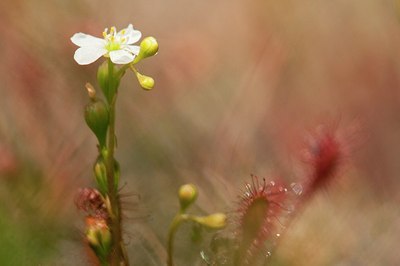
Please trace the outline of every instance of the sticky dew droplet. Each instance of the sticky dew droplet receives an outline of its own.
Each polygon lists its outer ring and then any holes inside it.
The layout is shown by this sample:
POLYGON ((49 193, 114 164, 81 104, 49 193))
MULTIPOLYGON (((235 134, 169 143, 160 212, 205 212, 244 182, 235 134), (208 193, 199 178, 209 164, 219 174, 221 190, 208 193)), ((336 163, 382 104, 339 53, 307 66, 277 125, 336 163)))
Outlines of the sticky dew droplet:
POLYGON ((290 213, 294 211, 295 209, 295 205, 293 204, 288 205, 286 206, 286 210, 290 213))
POLYGON ((201 250, 203 251, 200 251, 200 256, 203 261, 208 265, 211 265, 210 262, 211 264, 209 256, 207 255, 205 251, 201 250))
POLYGON ((298 196, 300 196, 303 192, 303 188, 301 184, 297 183, 293 183, 292 182, 291 187, 294 193, 298 196))

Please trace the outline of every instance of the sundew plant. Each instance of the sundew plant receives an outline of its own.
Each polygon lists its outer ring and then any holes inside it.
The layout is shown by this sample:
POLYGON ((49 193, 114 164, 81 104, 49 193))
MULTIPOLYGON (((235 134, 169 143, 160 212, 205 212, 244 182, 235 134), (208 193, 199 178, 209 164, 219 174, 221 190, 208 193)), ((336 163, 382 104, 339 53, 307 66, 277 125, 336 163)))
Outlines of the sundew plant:
MULTIPOLYGON (((135 30, 130 23, 128 27, 119 31, 114 27, 104 30, 103 39, 82 33, 75 33, 70 40, 79 47, 75 52, 74 59, 80 65, 92 64, 101 57, 103 61, 98 68, 97 77, 98 90, 90 83, 85 84, 90 99, 85 108, 84 117, 87 125, 96 137, 98 154, 93 164, 93 174, 96 186, 92 188, 82 188, 76 198, 76 206, 86 214, 85 223, 84 241, 91 249, 98 265, 130 265, 123 233, 123 207, 121 203, 121 175, 120 166, 115 156, 117 146, 116 123, 116 108, 119 85, 127 70, 136 76, 140 86, 146 90, 151 90, 155 83, 153 78, 139 73, 136 66, 141 60, 157 55, 159 47, 155 37, 146 37, 138 45, 133 45, 141 39, 141 31, 135 30), (97 91, 102 92, 101 97, 97 91)), ((212 248, 199 254, 206 265, 230 265, 234 266, 268 264, 268 258, 298 207, 319 190, 329 185, 335 177, 336 171, 344 154, 343 145, 334 128, 325 127, 321 124, 314 135, 310 133, 309 143, 304 147, 305 156, 311 168, 309 175, 298 183, 293 183, 289 186, 279 180, 262 178, 251 176, 251 180, 245 184, 244 190, 238 193, 238 204, 231 206, 233 214, 228 220, 228 215, 220 212, 208 215, 195 215, 188 212, 189 207, 196 201, 199 193, 195 184, 187 184, 180 187, 177 195, 181 206, 168 229, 166 265, 174 266, 174 252, 186 252, 174 250, 174 238, 181 224, 190 223, 195 225, 193 235, 199 234, 201 227, 220 232, 214 233, 214 238, 210 244, 212 248), (231 228, 223 230, 231 222, 231 228)), ((195 263, 187 260, 187 264, 195 263)))
POLYGON ((0 180, 0 266, 52 265, 147 266, 266 266, 400 265, 400 258, 395 248, 400 237, 399 157, 400 55, 400 0, 298 1, 210 1, 155 0, 151 1, 42 0, 38 1, 21 0, 17 1, 0 1, 0 180))

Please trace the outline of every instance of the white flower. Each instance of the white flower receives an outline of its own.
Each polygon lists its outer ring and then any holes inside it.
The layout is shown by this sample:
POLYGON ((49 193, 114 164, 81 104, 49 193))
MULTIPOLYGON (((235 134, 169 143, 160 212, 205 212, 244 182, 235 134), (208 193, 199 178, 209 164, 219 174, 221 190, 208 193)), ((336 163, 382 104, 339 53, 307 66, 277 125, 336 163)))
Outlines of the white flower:
POLYGON ((133 44, 141 38, 141 32, 133 29, 133 25, 129 24, 128 27, 118 32, 115 27, 111 27, 109 34, 107 27, 103 33, 103 39, 82 33, 76 33, 71 37, 71 41, 76 45, 80 47, 75 51, 74 58, 77 63, 81 65, 86 65, 92 63, 102 56, 109 57, 114 64, 127 64, 133 61, 140 51, 140 47, 133 44))

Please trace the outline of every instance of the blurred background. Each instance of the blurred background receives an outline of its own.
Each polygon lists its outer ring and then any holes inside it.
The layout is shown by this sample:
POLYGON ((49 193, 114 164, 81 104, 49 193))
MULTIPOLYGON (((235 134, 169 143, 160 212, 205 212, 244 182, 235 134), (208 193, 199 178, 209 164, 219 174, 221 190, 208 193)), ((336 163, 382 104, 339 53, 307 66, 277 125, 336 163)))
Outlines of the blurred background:
MULTIPOLYGON (((76 48, 69 39, 77 31, 99 36, 105 28, 115 25, 119 30, 131 23, 146 36, 156 36, 160 46, 159 54, 139 64, 140 71, 155 78, 157 86, 150 92, 140 89, 133 73, 127 73, 120 87, 117 119, 118 149, 116 155, 121 164, 125 212, 125 237, 132 265, 164 265, 166 258, 165 244, 168 226, 178 208, 176 193, 180 185, 189 182, 197 185, 201 193, 193 212, 206 213, 221 211, 232 213, 237 209, 238 197, 252 173, 270 180, 280 178, 290 183, 301 179, 306 172, 297 157, 297 148, 308 130, 321 123, 337 123, 338 130, 352 132, 346 140, 350 152, 331 187, 314 197, 286 231, 267 265, 399 265, 400 257, 396 249, 400 233, 399 189, 400 119, 400 6, 397 0, 336 0, 332 1, 254 0, 188 1, 178 0, 116 1, 78 0, 0 1, 0 265, 90 265, 82 240, 84 215, 76 210, 73 201, 78 188, 94 185, 91 167, 96 155, 96 141, 83 121, 83 109, 88 100, 84 86, 86 82, 94 83, 99 62, 81 67, 72 59, 76 48)), ((207 249, 210 233, 205 232, 203 241, 191 242, 189 225, 178 232, 176 243, 176 265, 205 265, 200 258, 201 251, 207 249)))

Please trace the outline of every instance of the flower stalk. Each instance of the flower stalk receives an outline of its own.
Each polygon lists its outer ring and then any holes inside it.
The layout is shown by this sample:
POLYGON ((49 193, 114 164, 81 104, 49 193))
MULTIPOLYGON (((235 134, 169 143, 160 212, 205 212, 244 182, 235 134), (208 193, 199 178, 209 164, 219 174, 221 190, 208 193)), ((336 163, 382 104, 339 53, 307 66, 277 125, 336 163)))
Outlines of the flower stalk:
POLYGON ((112 240, 113 246, 110 258, 111 265, 120 265, 122 261, 124 265, 129 265, 128 259, 123 251, 122 246, 121 213, 118 193, 116 181, 114 151, 115 153, 115 119, 116 113, 115 109, 117 97, 117 87, 114 86, 115 78, 113 74, 114 72, 114 65, 109 58, 108 63, 108 91, 111 91, 112 99, 109 106, 109 125, 107 145, 105 155, 106 155, 105 160, 107 174, 108 194, 110 202, 110 223, 112 235, 112 240))
POLYGON ((173 254, 174 252, 173 243, 175 235, 176 232, 181 223, 184 221, 184 214, 180 213, 178 213, 173 219, 169 228, 167 244, 167 251, 168 255, 167 264, 168 266, 172 266, 174 265, 173 260, 173 254))
MULTIPOLYGON (((110 32, 106 28, 103 33, 103 39, 82 33, 76 33, 70 40, 79 47, 74 54, 75 61, 81 65, 88 65, 103 56, 107 59, 99 67, 97 73, 97 79, 105 100, 96 97, 96 90, 91 84, 87 83, 86 87, 88 91, 90 102, 85 109, 85 122, 97 137, 99 154, 93 167, 97 189, 86 189, 82 191, 77 204, 78 208, 87 212, 87 222, 86 241, 95 253, 101 265, 118 266, 128 266, 129 262, 123 241, 122 231, 122 212, 119 194, 119 179, 120 175, 119 164, 115 159, 116 139, 115 125, 116 121, 116 106, 119 84, 127 69, 131 69, 136 76, 140 75, 133 66, 143 59, 155 55, 158 50, 157 41, 152 37, 145 38, 139 46, 133 44, 141 38, 141 31, 136 31, 130 23, 128 27, 118 32, 115 27, 111 27, 110 32)), ((154 86, 154 81, 151 77, 143 76, 146 82, 139 80, 141 87, 148 90, 154 86)))

